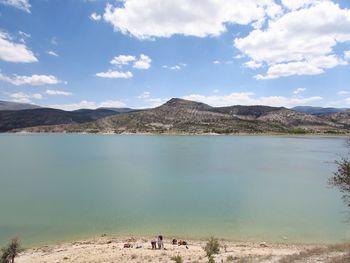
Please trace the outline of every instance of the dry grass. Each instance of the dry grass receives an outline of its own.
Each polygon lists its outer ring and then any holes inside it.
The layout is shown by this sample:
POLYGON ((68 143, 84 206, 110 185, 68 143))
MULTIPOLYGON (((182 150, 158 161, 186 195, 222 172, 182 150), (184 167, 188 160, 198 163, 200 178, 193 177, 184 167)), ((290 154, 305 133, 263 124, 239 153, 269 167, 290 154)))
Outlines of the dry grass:
MULTIPOLYGON (((279 263, 285 263, 302 262, 307 259, 314 257, 325 255, 329 255, 329 254, 338 252, 340 253, 344 253, 349 251, 350 249, 350 245, 348 244, 335 244, 337 245, 332 245, 325 247, 317 247, 312 249, 306 250, 296 254, 290 255, 284 257, 279 260, 279 263)), ((343 256, 339 257, 336 258, 340 260, 341 261, 334 261, 334 259, 333 259, 329 262, 337 262, 341 263, 345 262, 349 263, 350 261, 346 261, 343 256)), ((349 256, 345 257, 347 258, 349 259, 349 256)))

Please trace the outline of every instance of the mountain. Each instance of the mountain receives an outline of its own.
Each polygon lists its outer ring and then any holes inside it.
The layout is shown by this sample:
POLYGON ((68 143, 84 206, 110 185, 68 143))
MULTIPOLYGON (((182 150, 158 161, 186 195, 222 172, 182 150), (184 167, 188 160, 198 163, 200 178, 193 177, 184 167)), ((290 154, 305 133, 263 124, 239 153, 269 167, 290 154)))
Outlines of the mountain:
POLYGON ((349 126, 350 129, 350 109, 347 110, 342 112, 340 112, 331 114, 327 116, 326 117, 331 121, 343 124, 349 126))
POLYGON ((12 102, 6 101, 0 101, 0 111, 5 110, 18 110, 33 109, 40 108, 39 106, 31 104, 21 103, 12 102))
POLYGON ((97 120, 104 117, 114 115, 119 113, 115 111, 106 109, 95 109, 97 110, 84 109, 73 111, 65 111, 56 109, 46 108, 34 108, 36 109, 17 110, 7 111, 0 111, 0 132, 4 132, 9 131, 13 129, 18 129, 30 127, 50 125, 54 125, 71 124, 89 122, 97 120))
POLYGON ((110 110, 120 113, 125 113, 134 111, 138 111, 139 110, 128 108, 115 108, 101 107, 102 108, 97 108, 100 109, 110 110))
POLYGON ((297 106, 291 109, 298 112, 306 113, 304 114, 319 115, 326 115, 341 112, 343 112, 347 110, 346 108, 325 108, 321 107, 303 106, 297 106))
POLYGON ((122 113, 98 119, 91 122, 77 123, 60 125, 44 126, 13 130, 18 131, 23 130, 33 132, 84 132, 95 133, 99 132, 110 133, 154 133, 183 134, 196 134, 215 133, 224 134, 247 133, 253 134, 270 133, 348 133, 349 131, 346 124, 336 122, 330 119, 294 111, 283 107, 255 106, 245 106, 213 107, 203 103, 175 98, 162 105, 152 109, 141 110, 122 113))

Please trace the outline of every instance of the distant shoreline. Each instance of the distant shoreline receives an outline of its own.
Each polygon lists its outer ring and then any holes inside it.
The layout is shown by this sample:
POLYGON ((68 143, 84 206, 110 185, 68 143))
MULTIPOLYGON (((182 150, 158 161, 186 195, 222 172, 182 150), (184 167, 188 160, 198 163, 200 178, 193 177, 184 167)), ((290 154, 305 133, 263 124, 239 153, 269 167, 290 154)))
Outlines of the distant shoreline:
POLYGON ((0 136, 2 134, 6 135, 7 134, 21 134, 26 135, 35 134, 39 135, 40 134, 61 134, 70 135, 68 134, 77 135, 92 135, 125 136, 133 135, 138 136, 234 136, 270 136, 291 137, 346 137, 350 136, 350 134, 337 134, 315 133, 298 134, 288 133, 234 133, 230 134, 212 133, 126 133, 98 132, 97 133, 87 132, 57 132, 53 131, 45 132, 40 132, 34 131, 36 132, 26 131, 9 131, 7 132, 0 132, 0 136))
MULTIPOLYGON (((152 250, 150 242, 156 237, 121 237, 102 235, 103 236, 93 238, 69 242, 54 244, 26 249, 15 261, 19 263, 24 262, 28 263, 53 262, 73 262, 77 263, 90 262, 122 262, 172 262, 171 257, 179 255, 187 262, 207 262, 203 248, 207 241, 203 239, 195 240, 179 239, 187 242, 187 247, 184 245, 172 245, 172 239, 166 238, 164 242, 166 250, 152 250), (131 245, 131 248, 124 248, 125 244, 131 245)), ((320 252, 319 258, 323 256, 322 251, 327 251, 326 255, 328 260, 330 255, 327 245, 321 244, 294 244, 244 241, 219 240, 221 246, 220 253, 214 257, 217 262, 225 262, 229 258, 258 260, 266 262, 278 262, 279 259, 311 250, 316 250, 320 252)), ((333 254, 335 257, 342 256, 345 252, 343 251, 346 245, 338 245, 333 254)))

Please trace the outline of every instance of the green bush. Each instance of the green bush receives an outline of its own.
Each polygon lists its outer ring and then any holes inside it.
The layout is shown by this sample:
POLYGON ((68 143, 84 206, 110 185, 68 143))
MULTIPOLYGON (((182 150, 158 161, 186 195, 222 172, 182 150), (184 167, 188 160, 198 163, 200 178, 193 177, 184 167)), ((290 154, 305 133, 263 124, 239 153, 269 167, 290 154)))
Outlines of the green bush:
POLYGON ((214 263, 213 255, 216 254, 218 254, 220 250, 220 245, 218 239, 211 237, 206 244, 205 248, 204 246, 204 250, 206 253, 207 258, 208 256, 208 262, 210 263, 214 263))
POLYGON ((11 240, 7 247, 2 249, 2 255, 0 259, 0 263, 14 263, 14 260, 22 250, 19 240, 16 238, 15 238, 11 240))
POLYGON ((294 128, 290 130, 290 133, 295 134, 305 134, 308 132, 304 129, 299 127, 295 128, 294 128))
POLYGON ((183 260, 181 256, 179 255, 171 257, 171 260, 175 261, 177 263, 183 263, 183 260))

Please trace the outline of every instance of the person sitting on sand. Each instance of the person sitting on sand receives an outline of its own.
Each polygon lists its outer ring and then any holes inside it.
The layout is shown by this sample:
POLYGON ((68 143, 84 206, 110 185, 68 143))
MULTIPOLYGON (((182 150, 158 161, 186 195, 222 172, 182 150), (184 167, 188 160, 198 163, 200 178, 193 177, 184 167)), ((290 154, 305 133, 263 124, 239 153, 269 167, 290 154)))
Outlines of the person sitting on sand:
POLYGON ((174 238, 172 241, 172 244, 175 245, 177 244, 177 239, 174 238))
POLYGON ((158 242, 157 240, 158 244, 158 249, 164 249, 163 236, 161 235, 158 236, 158 242))

